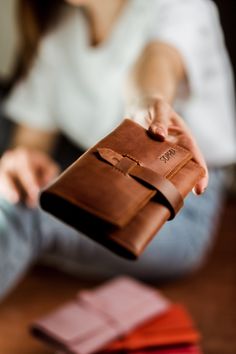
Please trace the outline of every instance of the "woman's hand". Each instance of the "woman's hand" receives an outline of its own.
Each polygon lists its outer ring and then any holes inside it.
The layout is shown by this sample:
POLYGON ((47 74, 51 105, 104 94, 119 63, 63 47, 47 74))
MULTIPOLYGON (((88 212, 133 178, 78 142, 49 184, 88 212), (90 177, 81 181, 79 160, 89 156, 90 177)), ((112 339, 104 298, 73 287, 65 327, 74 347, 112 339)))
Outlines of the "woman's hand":
POLYGON ((59 167, 47 154, 40 151, 28 149, 23 147, 19 147, 5 152, 0 161, 0 194, 10 202, 14 204, 22 200, 30 207, 36 207, 40 189, 48 183, 59 174, 59 167))
POLYGON ((198 146, 194 137, 184 121, 163 98, 158 97, 154 97, 148 100, 146 106, 148 110, 148 114, 145 119, 146 119, 145 125, 148 127, 150 132, 154 138, 161 141, 165 140, 179 145, 191 151, 193 155, 194 160, 202 166, 206 172, 204 177, 200 180, 194 188, 194 193, 198 195, 202 194, 207 187, 208 183, 208 172, 205 160, 198 146))

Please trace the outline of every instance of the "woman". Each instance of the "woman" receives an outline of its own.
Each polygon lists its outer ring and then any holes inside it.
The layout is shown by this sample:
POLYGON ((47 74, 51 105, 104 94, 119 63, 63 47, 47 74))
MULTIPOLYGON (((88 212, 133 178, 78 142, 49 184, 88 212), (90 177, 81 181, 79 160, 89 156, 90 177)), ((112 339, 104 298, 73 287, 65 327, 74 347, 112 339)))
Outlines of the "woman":
POLYGON ((3 155, 0 165, 0 225, 1 229, 0 246, 0 295, 5 294, 15 283, 31 262, 46 254, 56 258, 63 268, 77 265, 77 270, 94 274, 109 275, 123 272, 146 278, 174 277, 194 270, 201 264, 212 241, 214 224, 223 198, 224 174, 221 167, 234 161, 236 156, 233 132, 233 119, 234 113, 231 69, 224 46, 216 9, 209 0, 70 0, 64 1, 19 0, 23 39, 22 72, 5 105, 6 113, 17 125, 11 144, 11 149, 3 155), (206 174, 194 188, 194 193, 202 197, 189 196, 183 209, 173 222, 167 224, 153 241, 138 262, 132 263, 119 258, 40 210, 37 206, 38 191, 57 175, 60 170, 51 156, 58 132, 63 132, 78 148, 86 149, 115 127, 126 114, 147 127, 157 139, 173 141, 192 150, 195 160, 205 168, 206 174), (210 182, 207 191, 203 195, 208 183, 208 173, 200 147, 210 168, 210 182), (182 118, 173 110, 172 103, 182 118))

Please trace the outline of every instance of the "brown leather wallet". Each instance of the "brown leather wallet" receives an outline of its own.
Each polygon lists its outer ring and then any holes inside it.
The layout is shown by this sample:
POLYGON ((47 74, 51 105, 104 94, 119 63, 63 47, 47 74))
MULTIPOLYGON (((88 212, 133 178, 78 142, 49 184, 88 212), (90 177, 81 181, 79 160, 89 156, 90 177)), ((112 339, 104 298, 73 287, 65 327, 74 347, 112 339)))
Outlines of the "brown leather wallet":
POLYGON ((144 128, 129 119, 125 119, 115 130, 86 152, 67 169, 50 185, 43 190, 40 197, 40 203, 42 208, 116 253, 128 259, 134 259, 138 257, 165 222, 173 218, 182 206, 184 197, 190 192, 200 177, 205 174, 205 170, 193 161, 191 152, 177 145, 166 142, 160 142, 153 139, 144 128))

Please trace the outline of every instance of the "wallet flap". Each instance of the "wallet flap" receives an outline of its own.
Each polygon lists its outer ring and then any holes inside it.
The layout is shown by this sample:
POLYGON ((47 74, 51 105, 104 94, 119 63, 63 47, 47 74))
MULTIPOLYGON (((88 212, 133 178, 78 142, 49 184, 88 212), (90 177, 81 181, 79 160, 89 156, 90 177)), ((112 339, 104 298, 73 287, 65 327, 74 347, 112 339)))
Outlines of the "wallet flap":
POLYGON ((170 212, 170 219, 174 219, 175 215, 180 209, 183 205, 183 198, 178 190, 169 180, 153 170, 149 168, 142 165, 140 161, 136 161, 131 157, 126 155, 122 155, 110 149, 106 148, 98 148, 98 152, 102 159, 114 166, 123 173, 132 177, 154 190, 164 198, 166 206, 167 206, 170 212))
POLYGON ((93 151, 102 148, 108 148, 124 156, 129 157, 141 165, 145 166, 163 176, 169 178, 174 174, 176 174, 192 157, 191 152, 178 145, 165 141, 164 142, 158 141, 152 138, 147 130, 130 119, 124 119, 122 123, 111 133, 98 143, 92 150, 93 151))

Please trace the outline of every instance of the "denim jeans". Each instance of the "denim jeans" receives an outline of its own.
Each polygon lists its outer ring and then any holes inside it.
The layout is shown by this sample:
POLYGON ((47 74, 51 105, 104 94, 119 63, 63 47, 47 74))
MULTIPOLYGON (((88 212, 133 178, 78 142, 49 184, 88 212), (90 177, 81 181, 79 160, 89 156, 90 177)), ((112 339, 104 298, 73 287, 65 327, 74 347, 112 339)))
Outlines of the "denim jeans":
POLYGON ((22 204, 12 205, 4 199, 0 199, 0 298, 9 292, 23 276, 31 264, 42 259, 65 270, 81 275, 101 277, 122 274, 127 274, 144 279, 167 279, 183 275, 197 269, 203 262, 209 249, 213 242, 216 226, 218 222, 221 208, 224 198, 224 172, 219 169, 211 169, 210 174, 210 183, 206 192, 200 197, 191 194, 186 198, 184 207, 173 221, 167 222, 142 255, 137 261, 130 261, 120 258, 93 241, 43 211, 39 208, 31 209, 22 204))

